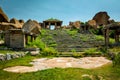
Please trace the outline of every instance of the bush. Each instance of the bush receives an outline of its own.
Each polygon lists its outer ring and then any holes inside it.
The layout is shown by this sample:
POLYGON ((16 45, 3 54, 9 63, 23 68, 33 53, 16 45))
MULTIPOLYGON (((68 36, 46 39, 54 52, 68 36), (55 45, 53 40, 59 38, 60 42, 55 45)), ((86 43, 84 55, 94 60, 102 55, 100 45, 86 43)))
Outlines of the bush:
POLYGON ((50 47, 45 47, 41 54, 44 56, 53 56, 51 55, 56 56, 57 54, 57 52, 54 48, 50 47))
POLYGON ((100 36, 97 35, 95 36, 97 41, 103 41, 104 39, 104 37, 99 35, 100 36))
POLYGON ((72 56, 76 58, 80 57, 84 57, 83 53, 73 53, 72 56))
POLYGON ((45 44, 41 41, 40 37, 37 37, 35 41, 31 42, 28 42, 28 43, 27 47, 31 47, 40 48, 42 51, 45 47, 45 44))
POLYGON ((99 50, 98 52, 96 48, 90 48, 90 49, 83 51, 85 52, 84 55, 86 56, 90 56, 91 55, 92 56, 101 55, 101 52, 99 50))
POLYGON ((79 32, 76 30, 67 30, 67 32, 70 36, 74 36, 79 32))
POLYGON ((113 60, 113 66, 120 66, 120 52, 116 54, 115 55, 115 56, 113 60))

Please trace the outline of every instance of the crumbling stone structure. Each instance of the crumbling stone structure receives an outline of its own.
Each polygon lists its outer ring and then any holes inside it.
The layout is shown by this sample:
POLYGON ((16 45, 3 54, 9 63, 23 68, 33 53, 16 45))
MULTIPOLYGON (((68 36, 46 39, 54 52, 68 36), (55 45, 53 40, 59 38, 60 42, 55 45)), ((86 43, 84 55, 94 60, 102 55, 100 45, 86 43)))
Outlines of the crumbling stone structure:
POLYGON ((114 34, 115 42, 118 43, 119 42, 120 28, 120 23, 112 23, 110 24, 105 26, 104 30, 105 44, 107 48, 109 45, 109 34, 111 30, 114 30, 115 33, 114 34))
POLYGON ((82 23, 79 30, 80 33, 90 33, 90 32, 89 29, 90 31, 90 26, 86 23, 87 24, 82 23))
POLYGON ((29 20, 23 25, 22 30, 25 35, 25 40, 27 45, 28 41, 28 36, 31 36, 31 42, 36 39, 36 37, 40 34, 40 30, 41 28, 39 24, 40 23, 36 23, 38 22, 36 21, 29 20))

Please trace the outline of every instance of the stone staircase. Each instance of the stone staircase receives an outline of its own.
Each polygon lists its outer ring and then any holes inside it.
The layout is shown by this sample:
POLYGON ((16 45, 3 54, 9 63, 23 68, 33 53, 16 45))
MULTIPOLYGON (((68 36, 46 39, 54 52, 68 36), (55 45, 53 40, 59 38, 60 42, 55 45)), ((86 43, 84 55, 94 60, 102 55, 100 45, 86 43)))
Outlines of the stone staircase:
POLYGON ((91 34, 84 34, 78 33, 73 36, 69 35, 67 32, 67 30, 47 30, 47 32, 46 37, 42 38, 43 41, 49 46, 54 43, 55 44, 57 45, 53 47, 60 52, 75 52, 73 51, 77 52, 81 52, 87 49, 92 48, 99 47, 103 45, 104 45, 104 41, 97 41, 95 37, 95 35, 91 34), (48 37, 50 39, 45 39, 48 37))

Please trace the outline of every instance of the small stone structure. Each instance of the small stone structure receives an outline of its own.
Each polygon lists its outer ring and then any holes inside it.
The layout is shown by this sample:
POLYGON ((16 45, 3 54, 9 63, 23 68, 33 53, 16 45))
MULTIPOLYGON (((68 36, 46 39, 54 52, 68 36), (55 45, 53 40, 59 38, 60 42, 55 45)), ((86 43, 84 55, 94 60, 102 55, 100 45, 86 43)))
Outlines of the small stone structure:
POLYGON ((105 43, 105 44, 108 48, 109 44, 109 34, 111 30, 112 30, 116 31, 114 33, 115 42, 118 43, 119 43, 119 39, 120 31, 120 23, 112 23, 110 24, 105 26, 103 33, 104 31, 105 43))
POLYGON ((80 33, 90 33, 90 32, 89 29, 90 31, 90 26, 87 24, 82 23, 79 30, 80 33))
POLYGON ((29 20, 23 25, 22 30, 25 35, 25 41, 27 45, 28 41, 28 36, 31 36, 31 42, 36 39, 37 36, 41 33, 40 30, 41 28, 38 22, 33 20, 29 20))
POLYGON ((10 47, 13 48, 24 48, 25 46, 25 36, 22 30, 20 29, 10 29, 9 31, 10 37, 9 35, 10 39, 10 47))
POLYGON ((20 22, 15 19, 13 19, 12 18, 11 23, 3 23, 5 22, 0 23, 0 30, 4 32, 2 33, 6 36, 4 37, 5 43, 5 45, 11 48, 15 48, 19 49, 20 47, 20 49, 25 47, 25 44, 28 43, 28 36, 31 36, 31 41, 33 41, 40 33, 40 29, 41 29, 39 25, 40 24, 35 21, 29 20, 23 25, 23 28, 21 24, 15 24, 20 22))
POLYGON ((52 24, 53 25, 55 26, 55 29, 60 29, 62 24, 62 21, 61 21, 57 19, 50 18, 50 19, 43 21, 43 28, 48 29, 50 29, 52 24))

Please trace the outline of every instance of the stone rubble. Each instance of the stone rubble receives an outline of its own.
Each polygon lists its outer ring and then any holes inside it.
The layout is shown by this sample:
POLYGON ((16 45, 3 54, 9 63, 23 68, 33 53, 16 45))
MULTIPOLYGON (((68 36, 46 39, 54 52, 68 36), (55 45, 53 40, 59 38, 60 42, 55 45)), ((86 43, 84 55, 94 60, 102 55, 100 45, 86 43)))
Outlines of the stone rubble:
POLYGON ((19 53, 17 52, 15 53, 10 54, 12 53, 2 54, 0 54, 0 61, 4 61, 13 59, 23 57, 28 53, 20 52, 19 53))

